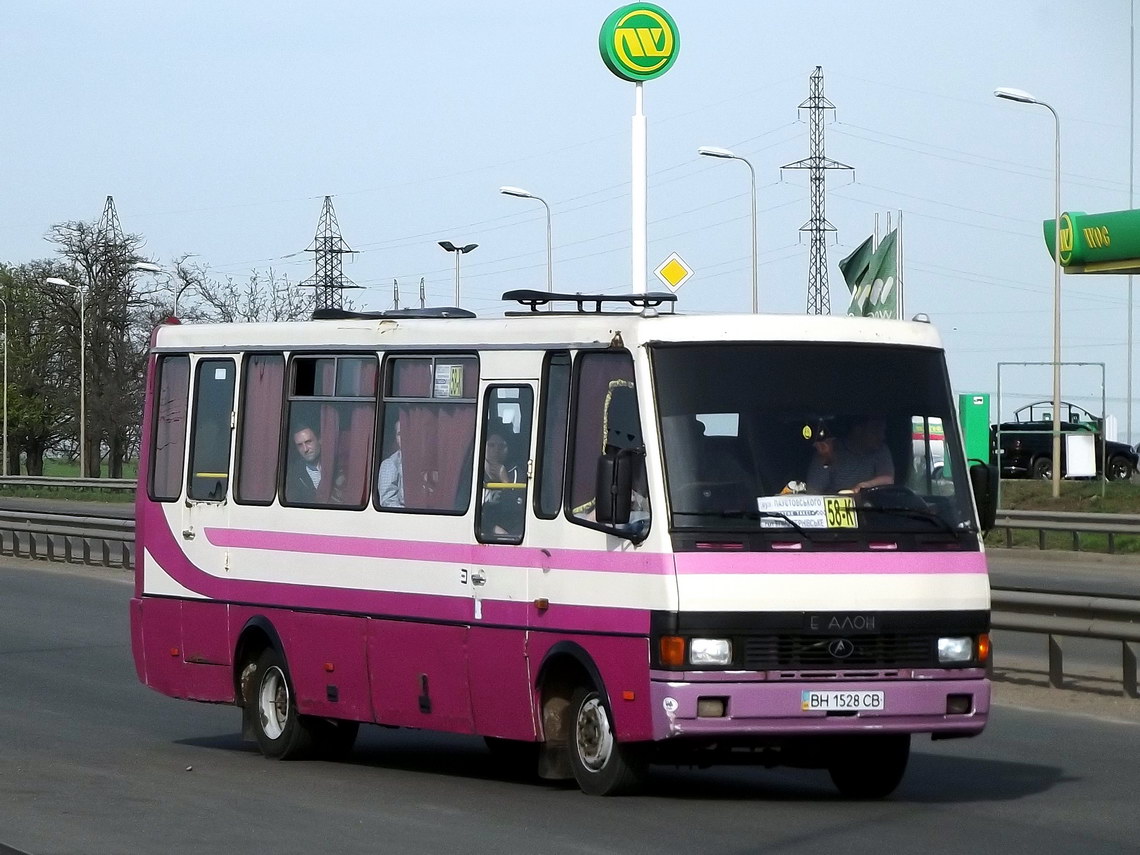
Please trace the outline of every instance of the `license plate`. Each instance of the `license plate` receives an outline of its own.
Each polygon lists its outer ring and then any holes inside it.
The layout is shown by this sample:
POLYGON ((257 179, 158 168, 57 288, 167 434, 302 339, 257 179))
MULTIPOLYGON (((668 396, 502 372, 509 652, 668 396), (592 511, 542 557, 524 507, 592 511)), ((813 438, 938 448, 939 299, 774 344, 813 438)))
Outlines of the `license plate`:
POLYGON ((825 497, 824 506, 827 528, 854 528, 858 526, 854 500, 850 497, 825 497))
POLYGON ((801 705, 802 711, 821 711, 825 712, 844 711, 868 711, 883 710, 885 701, 884 692, 880 691, 802 691, 801 705))

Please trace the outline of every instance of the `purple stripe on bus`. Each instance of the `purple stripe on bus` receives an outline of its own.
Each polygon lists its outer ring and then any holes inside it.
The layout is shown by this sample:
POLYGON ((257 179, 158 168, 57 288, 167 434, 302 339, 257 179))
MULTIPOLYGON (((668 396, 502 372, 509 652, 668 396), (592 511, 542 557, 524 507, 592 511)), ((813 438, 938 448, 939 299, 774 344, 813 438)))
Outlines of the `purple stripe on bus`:
POLYGON ((313 554, 500 566, 507 567, 566 568, 585 571, 601 571, 659 575, 668 575, 673 571, 672 555, 658 553, 560 549, 491 544, 431 542, 306 533, 218 528, 204 528, 204 534, 214 546, 313 554))

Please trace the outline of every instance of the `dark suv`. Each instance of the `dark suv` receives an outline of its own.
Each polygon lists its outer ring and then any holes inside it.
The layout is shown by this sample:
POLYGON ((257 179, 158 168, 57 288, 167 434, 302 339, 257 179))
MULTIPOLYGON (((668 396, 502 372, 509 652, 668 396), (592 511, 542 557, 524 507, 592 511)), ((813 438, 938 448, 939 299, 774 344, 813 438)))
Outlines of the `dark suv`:
MULTIPOLYGON (((990 433, 991 463, 997 464, 1000 458, 1001 477, 1052 479, 1052 401, 1042 401, 1024 406, 1014 413, 1014 420, 991 426, 990 433), (998 448, 999 429, 1001 448, 998 448)), ((1098 476, 1102 471, 1109 481, 1127 481, 1136 471, 1140 456, 1135 449, 1125 443, 1106 441, 1102 444, 1103 421, 1078 406, 1062 402, 1061 430, 1066 433, 1090 433, 1095 436, 1094 449, 1098 476)), ((1065 471, 1065 442, 1061 444, 1062 473, 1065 471)))

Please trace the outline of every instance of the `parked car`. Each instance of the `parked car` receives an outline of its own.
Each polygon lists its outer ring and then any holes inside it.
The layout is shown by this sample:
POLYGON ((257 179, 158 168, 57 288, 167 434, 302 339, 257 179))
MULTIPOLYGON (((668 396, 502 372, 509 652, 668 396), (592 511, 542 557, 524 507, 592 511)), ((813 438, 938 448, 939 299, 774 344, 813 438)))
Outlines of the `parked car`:
MULTIPOLYGON (((1002 477, 1052 479, 1052 401, 1041 401, 1021 407, 1014 414, 1014 420, 991 426, 990 433, 991 462, 1000 466, 1002 477), (997 446, 1000 431, 1000 448, 997 446)), ((1121 481, 1130 479, 1136 471, 1140 455, 1137 450, 1125 443, 1110 441, 1101 442, 1103 421, 1077 405, 1062 402, 1061 430, 1066 433, 1093 433, 1097 439, 1094 444, 1097 476, 1103 473, 1108 480, 1121 481)), ((1065 443, 1062 441, 1061 454, 1062 472, 1066 471, 1065 462, 1065 443)))

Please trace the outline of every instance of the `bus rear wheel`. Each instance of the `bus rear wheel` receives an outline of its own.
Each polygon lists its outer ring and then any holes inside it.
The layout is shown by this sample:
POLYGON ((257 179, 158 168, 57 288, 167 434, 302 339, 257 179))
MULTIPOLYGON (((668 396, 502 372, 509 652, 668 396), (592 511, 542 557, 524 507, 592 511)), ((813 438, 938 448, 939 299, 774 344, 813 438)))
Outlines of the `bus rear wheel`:
POLYGON ((835 746, 836 752, 828 767, 830 777, 842 796, 853 799, 881 799, 891 794, 900 783, 908 764, 910 745, 910 734, 883 734, 879 735, 853 736, 845 739, 835 746))
POLYGON ((284 658, 276 649, 270 647, 262 651, 255 662, 250 691, 246 699, 249 716, 259 748, 264 756, 273 759, 288 759, 302 757, 311 751, 314 743, 312 730, 297 711, 294 691, 289 680, 284 658))
POLYGON ((643 784, 647 766, 641 752, 634 746, 620 743, 614 734, 611 714, 600 692, 593 688, 579 687, 573 694, 570 706, 571 728, 568 736, 570 764, 576 781, 583 792, 590 795, 618 795, 635 791, 643 784))

